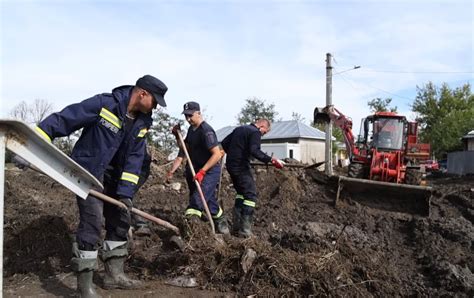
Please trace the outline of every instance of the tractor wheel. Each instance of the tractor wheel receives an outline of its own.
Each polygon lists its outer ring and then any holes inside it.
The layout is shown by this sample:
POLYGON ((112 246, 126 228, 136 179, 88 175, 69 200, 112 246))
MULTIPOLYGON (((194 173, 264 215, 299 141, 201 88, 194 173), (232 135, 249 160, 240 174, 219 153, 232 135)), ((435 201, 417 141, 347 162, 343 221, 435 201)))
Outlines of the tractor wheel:
POLYGON ((357 178, 364 179, 366 176, 366 168, 363 164, 359 163, 351 163, 348 168, 348 176, 352 178, 357 178))
POLYGON ((421 185, 423 177, 423 174, 419 169, 415 168, 407 168, 405 174, 405 184, 414 185, 421 185))

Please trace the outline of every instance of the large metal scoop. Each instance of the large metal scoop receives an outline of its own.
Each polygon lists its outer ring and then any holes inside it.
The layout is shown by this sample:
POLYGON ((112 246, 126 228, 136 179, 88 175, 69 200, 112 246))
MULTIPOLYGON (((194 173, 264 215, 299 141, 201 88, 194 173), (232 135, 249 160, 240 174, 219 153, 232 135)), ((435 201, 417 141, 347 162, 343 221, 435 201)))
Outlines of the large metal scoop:
POLYGON ((406 213, 416 215, 429 216, 430 204, 430 199, 432 195, 432 187, 391 183, 339 176, 338 188, 335 203, 335 207, 343 207, 343 200, 352 200, 366 206, 386 211, 406 213))

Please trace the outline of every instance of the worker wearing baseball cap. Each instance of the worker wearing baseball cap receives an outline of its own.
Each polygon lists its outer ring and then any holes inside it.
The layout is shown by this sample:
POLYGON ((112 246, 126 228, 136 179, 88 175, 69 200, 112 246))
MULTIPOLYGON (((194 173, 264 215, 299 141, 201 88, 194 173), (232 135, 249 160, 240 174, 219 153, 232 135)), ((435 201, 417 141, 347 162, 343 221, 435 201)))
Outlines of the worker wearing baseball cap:
MULTIPOLYGON (((194 180, 198 181, 201 187, 217 231, 219 233, 226 234, 230 233, 227 222, 222 209, 217 202, 216 193, 217 186, 221 172, 220 161, 221 155, 215 131, 202 117, 199 104, 193 100, 184 104, 182 113, 190 125, 186 136, 184 142, 187 148, 193 167, 197 172, 194 178, 188 164, 186 167, 186 178, 189 190, 189 203, 184 214, 191 223, 198 220, 202 219, 203 207, 201 199, 194 180)), ((171 170, 168 173, 167 178, 169 181, 184 159, 185 155, 184 149, 180 146, 180 150, 177 157, 173 163, 171 170)), ((176 136, 179 126, 175 126, 172 131, 176 136)))
MULTIPOLYGON (((102 93, 78 103, 67 106, 62 111, 52 114, 37 125, 37 132, 51 142, 54 138, 67 136, 77 130, 83 130, 74 147, 70 157, 104 184, 104 194, 115 197, 132 209, 132 200, 136 191, 145 156, 146 134, 152 123, 152 110, 158 106, 166 106, 164 96, 168 89, 162 81, 150 75, 145 75, 137 80, 135 85, 128 85, 117 87, 110 93, 102 93)), ((113 288, 132 289, 141 286, 141 281, 130 279, 124 272, 124 263, 127 258, 127 237, 130 226, 130 213, 89 195, 86 200, 77 197, 79 213, 79 224, 76 231, 76 240, 73 244, 72 268, 77 274, 78 291, 81 297, 97 297, 93 281, 93 273, 97 268, 98 247, 102 247, 100 254, 106 271, 103 281, 104 288, 109 289, 113 288), (105 240, 101 246, 102 218, 105 218, 105 240)))

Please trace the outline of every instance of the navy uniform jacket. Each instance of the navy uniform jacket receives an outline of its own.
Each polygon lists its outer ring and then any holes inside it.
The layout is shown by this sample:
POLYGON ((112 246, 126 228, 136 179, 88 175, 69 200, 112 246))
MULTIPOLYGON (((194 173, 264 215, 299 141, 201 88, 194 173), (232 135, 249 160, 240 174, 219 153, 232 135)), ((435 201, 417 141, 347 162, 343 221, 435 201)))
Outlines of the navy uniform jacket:
POLYGON ((245 125, 235 128, 232 133, 222 140, 221 144, 227 155, 226 162, 227 169, 231 171, 239 171, 251 168, 250 167, 250 158, 253 157, 262 162, 267 163, 271 161, 271 157, 261 151, 260 147, 261 143, 261 134, 258 128, 253 124, 245 125))
POLYGON ((79 129, 83 128, 82 134, 72 150, 71 158, 102 182, 106 167, 112 167, 117 174, 119 180, 116 193, 120 197, 132 198, 136 191, 140 173, 145 153, 146 142, 144 137, 152 123, 151 113, 147 114, 139 113, 134 122, 126 121, 126 114, 133 86, 123 86, 113 89, 111 93, 105 93, 94 96, 79 103, 68 106, 61 111, 51 115, 38 124, 37 131, 51 142, 54 138, 66 136, 79 129))

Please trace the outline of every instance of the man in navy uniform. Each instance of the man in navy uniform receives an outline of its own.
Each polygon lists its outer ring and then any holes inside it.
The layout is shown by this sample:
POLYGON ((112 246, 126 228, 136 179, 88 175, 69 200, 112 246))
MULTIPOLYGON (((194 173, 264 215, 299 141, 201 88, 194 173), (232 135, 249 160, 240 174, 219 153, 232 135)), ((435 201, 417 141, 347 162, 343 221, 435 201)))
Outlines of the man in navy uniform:
MULTIPOLYGON (((79 129, 84 129, 74 148, 70 157, 104 183, 104 193, 117 198, 131 209, 132 199, 136 191, 145 154, 145 136, 152 123, 152 111, 158 105, 166 107, 164 96, 168 87, 158 79, 150 75, 145 75, 137 80, 135 86, 129 85, 117 87, 110 93, 99 94, 83 101, 66 107, 60 112, 54 113, 38 124, 37 131, 45 138, 50 141, 57 137, 66 136, 79 129)), ((78 289, 82 297, 97 297, 93 282, 93 273, 97 268, 97 257, 101 239, 102 219, 104 216, 106 233, 100 256, 105 265, 104 289, 117 288, 128 289, 140 287, 141 282, 128 278, 124 272, 124 263, 127 257, 127 236, 130 225, 130 214, 113 205, 104 202, 92 196, 88 196, 86 200, 77 197, 80 219, 76 234, 76 241, 73 245, 72 269, 77 273, 78 289)))
MULTIPOLYGON (((194 180, 198 181, 201 187, 217 231, 218 233, 229 234, 229 230, 228 225, 222 210, 217 201, 216 194, 216 190, 221 171, 220 163, 221 153, 218 144, 217 137, 214 130, 208 123, 204 121, 200 111, 200 107, 197 102, 191 101, 185 104, 184 103, 183 114, 190 125, 184 142, 186 146, 195 171, 198 171, 193 178, 189 165, 186 166, 186 178, 189 190, 189 204, 185 212, 185 216, 192 222, 194 217, 196 219, 201 219, 204 208, 194 180)), ((177 157, 173 163, 171 170, 168 173, 168 180, 172 177, 174 172, 178 169, 185 157, 185 153, 181 146, 177 157)), ((180 128, 176 125, 172 130, 175 135, 180 128)))
POLYGON ((222 140, 221 144, 227 155, 226 160, 226 166, 236 191, 235 203, 233 213, 233 219, 232 232, 246 238, 252 236, 251 227, 257 198, 256 187, 251 171, 250 162, 250 158, 253 157, 264 163, 272 162, 275 167, 279 169, 283 168, 284 164, 282 161, 271 157, 261 151, 261 137, 267 133, 270 129, 270 122, 266 119, 257 119, 254 123, 235 128, 232 133, 222 140))

